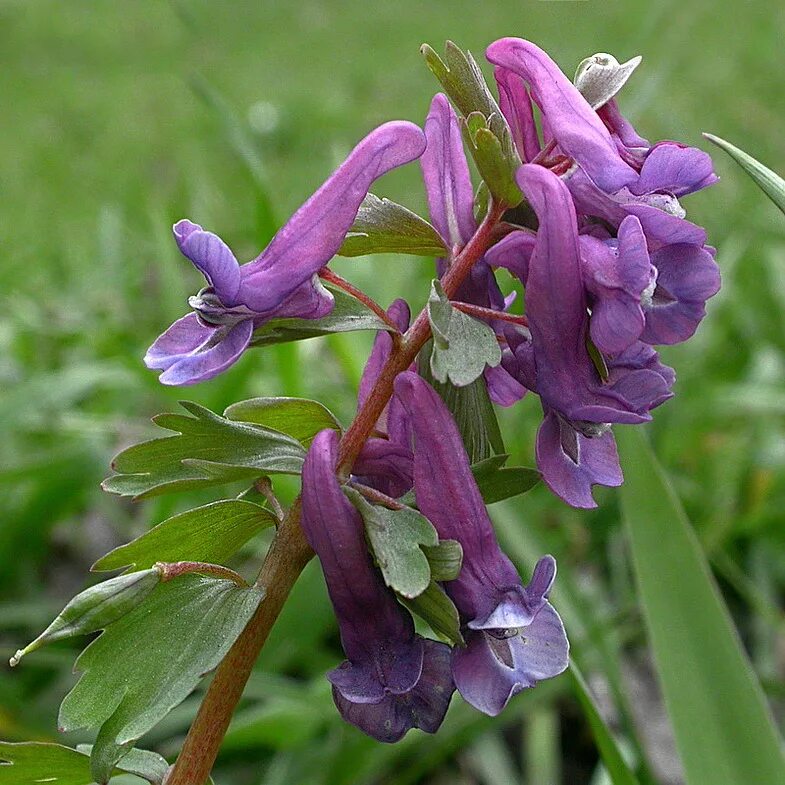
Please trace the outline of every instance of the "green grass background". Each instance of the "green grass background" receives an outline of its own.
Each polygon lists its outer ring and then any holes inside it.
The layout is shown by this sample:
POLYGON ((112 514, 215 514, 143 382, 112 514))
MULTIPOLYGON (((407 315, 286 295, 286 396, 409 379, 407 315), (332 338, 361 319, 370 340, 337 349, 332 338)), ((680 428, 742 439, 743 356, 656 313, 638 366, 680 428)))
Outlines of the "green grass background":
MULTIPOLYGON (((185 396, 219 410, 236 400, 257 395, 305 395, 323 400, 347 423, 354 409, 354 390, 372 337, 355 335, 250 353, 222 378, 186 391, 163 389, 140 361, 146 347, 184 308, 201 279, 173 246, 169 226, 185 215, 221 234, 242 259, 254 257, 271 233, 265 199, 280 222, 311 193, 361 136, 388 118, 423 120, 436 85, 417 51, 424 40, 439 48, 447 37, 480 56, 488 42, 505 35, 526 36, 546 48, 570 75, 580 59, 598 50, 645 59, 621 97, 622 108, 644 136, 702 145, 701 130, 722 135, 778 170, 785 171, 785 5, 774 0, 720 4, 701 0, 549 2, 247 2, 3 0, 0 4, 0 425, 0 650, 8 656, 84 585, 91 561, 165 516, 213 496, 170 497, 137 505, 103 495, 98 486, 113 453, 153 431, 148 418, 185 396)), ((657 413, 650 433, 706 549, 773 706, 781 717, 785 643, 782 598, 785 576, 785 220, 720 152, 714 154, 721 184, 684 202, 692 219, 707 226, 725 282, 698 334, 689 344, 661 352, 677 371, 676 398, 657 413)), ((309 568, 262 659, 222 759, 219 783, 601 783, 595 752, 567 684, 557 681, 516 700, 502 721, 490 723, 456 705, 439 737, 410 736, 398 749, 376 746, 336 721, 322 674, 338 657, 335 630, 316 569, 309 568)), ((501 537, 525 571, 543 549, 559 556, 562 580, 583 600, 572 619, 573 640, 598 685, 619 683, 633 708, 643 687, 629 676, 630 664, 645 669, 648 657, 613 490, 598 491, 599 511, 573 512, 540 489, 494 509, 501 537)), ((57 704, 72 683, 73 646, 42 653, 16 674, 0 673, 0 739, 53 739, 57 704)), ((422 305, 432 265, 419 258, 382 256, 338 261, 334 267, 386 303, 400 294, 422 305)), ((508 447, 516 460, 530 465, 538 407, 533 399, 501 414, 508 447)), ((425 201, 416 166, 387 176, 377 191, 423 212, 425 201)), ((189 701, 145 741, 168 755, 175 751, 196 705, 189 701)), ((626 723, 619 705, 610 712, 632 751, 646 732, 626 723)), ((647 744, 653 771, 667 783, 668 746, 647 744)), ((262 542, 247 552, 249 566, 264 552, 262 542)))

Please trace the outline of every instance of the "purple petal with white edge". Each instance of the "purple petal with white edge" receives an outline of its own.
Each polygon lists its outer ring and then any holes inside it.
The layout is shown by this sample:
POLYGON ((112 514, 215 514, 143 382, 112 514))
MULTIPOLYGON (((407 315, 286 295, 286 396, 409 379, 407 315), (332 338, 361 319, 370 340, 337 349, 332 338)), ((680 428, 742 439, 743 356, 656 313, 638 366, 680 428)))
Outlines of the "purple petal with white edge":
POLYGON ((678 143, 665 142, 655 145, 648 155, 641 170, 639 181, 629 188, 633 193, 641 194, 664 191, 679 197, 695 192, 716 183, 719 179, 714 173, 712 159, 707 153, 697 148, 684 146, 678 143))
POLYGON ((180 250, 206 278, 223 304, 230 307, 237 304, 237 296, 240 286, 240 268, 236 258, 224 241, 212 232, 204 231, 201 226, 184 219, 174 225, 173 233, 180 250))
POLYGON ((253 329, 252 320, 243 320, 231 328, 225 327, 213 328, 202 325, 196 314, 189 314, 173 324, 150 348, 145 358, 148 367, 166 367, 158 379, 162 384, 177 386, 191 385, 211 379, 225 370, 237 361, 249 344, 253 329), (172 350, 178 342, 184 351, 179 356, 171 355, 165 360, 165 352, 172 350), (187 340, 186 335, 191 335, 192 343, 187 340))
POLYGON ((623 161, 618 152, 609 132, 596 113, 573 84, 561 71, 555 62, 541 49, 531 42, 517 38, 503 38, 491 44, 485 52, 489 62, 515 72, 529 83, 532 97, 548 121, 549 129, 562 151, 576 161, 599 187, 608 192, 613 192, 637 180, 637 172, 623 161))
POLYGON ((335 475, 337 457, 338 435, 333 429, 325 429, 316 436, 306 457, 302 477, 302 512, 301 521, 306 538, 319 558, 339 625, 343 647, 349 660, 361 666, 369 661, 369 652, 413 639, 413 626, 410 618, 384 586, 372 563, 366 544, 363 523, 357 510, 345 497, 335 475))
POLYGON ((293 290, 308 280, 333 257, 340 247, 371 185, 376 179, 392 169, 419 158, 425 150, 426 140, 422 130, 411 122, 395 121, 384 124, 365 137, 353 150, 342 164, 313 195, 300 207, 257 259, 243 266, 239 300, 253 310, 263 312, 276 308, 293 290))
POLYGON ((534 159, 541 149, 537 128, 534 117, 530 95, 522 79, 516 74, 498 66, 493 72, 498 86, 500 109, 510 127, 514 143, 523 162, 529 162, 534 159))
POLYGON ((458 539, 463 548, 464 557, 460 575, 445 587, 464 618, 468 620, 489 616, 506 590, 520 585, 520 579, 512 563, 499 547, 494 530, 470 467, 469 461, 457 427, 441 398, 427 382, 413 372, 404 372, 395 379, 395 394, 408 414, 414 439, 414 475, 415 493, 419 509, 434 525, 441 539, 458 539))
POLYGON ((435 733, 443 721, 454 689, 451 673, 450 650, 446 645, 432 641, 423 641, 426 649, 423 671, 416 685, 409 691, 402 695, 389 694, 377 703, 351 702, 337 688, 333 689, 334 701, 343 718, 376 740, 387 743, 393 743, 401 739, 410 728, 416 727, 428 733, 435 733))
POLYGON ((571 506, 581 508, 593 508, 597 506, 592 496, 591 489, 593 485, 598 484, 614 487, 621 485, 623 478, 613 435, 611 431, 590 438, 580 433, 569 423, 552 411, 548 411, 538 431, 536 443, 536 460, 544 481, 553 492, 571 506))
POLYGON ((469 240, 476 228, 473 207, 474 194, 457 117, 446 96, 440 93, 434 97, 425 123, 426 149, 420 160, 432 223, 450 248, 456 245, 463 245, 469 240))
POLYGON ((560 617, 549 603, 545 603, 530 625, 523 628, 518 635, 506 638, 496 638, 490 633, 475 631, 467 633, 467 648, 454 647, 453 652, 453 674, 458 691, 468 703, 489 716, 496 716, 504 709, 511 698, 524 689, 535 686, 539 681, 556 676, 565 670, 569 662, 569 645, 560 617))
POLYGON ((677 244, 663 247, 652 255, 652 259, 658 272, 657 283, 651 305, 645 310, 646 324, 641 338, 648 343, 669 345, 685 341, 693 335, 705 314, 705 302, 719 291, 721 280, 719 268, 708 250, 695 245, 677 244))

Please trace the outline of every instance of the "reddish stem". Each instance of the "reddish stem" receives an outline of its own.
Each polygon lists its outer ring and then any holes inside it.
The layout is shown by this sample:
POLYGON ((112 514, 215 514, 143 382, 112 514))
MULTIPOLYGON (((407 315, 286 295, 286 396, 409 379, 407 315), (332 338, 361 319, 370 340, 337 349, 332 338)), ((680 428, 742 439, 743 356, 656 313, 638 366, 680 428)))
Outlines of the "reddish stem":
POLYGON ((472 304, 459 301, 451 301, 451 305, 455 308, 469 315, 484 319, 488 319, 505 321, 522 326, 528 327, 528 321, 526 317, 522 315, 516 315, 472 304))
POLYGON ((406 506, 395 499, 373 488, 352 480, 347 482, 347 486, 353 488, 366 498, 392 510, 404 510, 406 506))
POLYGON ((337 286, 353 296, 362 302, 393 330, 394 334, 400 335, 400 331, 397 326, 390 318, 382 307, 374 300, 364 292, 345 279, 335 273, 325 266, 319 272, 319 277, 337 286))
POLYGON ((161 573, 161 582, 167 582, 188 573, 194 573, 213 576, 231 581, 244 588, 249 588, 249 584, 236 572, 224 566, 208 563, 189 561, 171 562, 171 563, 158 562, 153 566, 161 573))

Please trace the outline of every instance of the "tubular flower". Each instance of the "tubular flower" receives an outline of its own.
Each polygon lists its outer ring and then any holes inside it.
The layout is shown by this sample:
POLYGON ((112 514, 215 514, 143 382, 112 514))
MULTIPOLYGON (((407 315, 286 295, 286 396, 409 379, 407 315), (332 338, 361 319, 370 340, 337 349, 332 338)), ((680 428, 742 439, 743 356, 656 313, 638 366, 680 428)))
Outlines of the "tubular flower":
MULTIPOLYGON (((425 124, 427 147, 420 160, 432 223, 449 248, 461 247, 467 243, 477 229, 477 223, 474 216, 474 195, 457 116, 444 94, 437 94, 433 99, 425 124)), ((493 271, 485 259, 479 259, 455 295, 456 300, 504 312, 512 300, 506 301, 498 285, 493 271)), ((508 406, 521 398, 526 392, 501 366, 486 368, 484 374, 490 397, 496 404, 508 406)), ((441 258, 437 263, 438 275, 443 276, 448 262, 441 258)), ((498 333, 503 329, 503 324, 490 324, 498 333)))
POLYGON ((546 599, 556 573, 555 560, 549 556, 539 559, 529 586, 523 586, 515 567, 498 545, 491 522, 474 478, 458 429, 442 400, 429 384, 413 372, 405 372, 395 380, 395 393, 409 416, 413 436, 415 491, 418 506, 437 528, 440 538, 458 539, 463 549, 463 565, 457 578, 445 584, 445 589, 459 610, 467 648, 455 647, 452 653, 452 670, 457 689, 470 704, 489 715, 498 715, 513 695, 541 680, 558 675, 567 667, 569 646, 560 618, 546 599))
POLYGON ((447 710, 454 688, 450 672, 450 648, 444 644, 422 638, 415 634, 411 618, 386 588, 368 553, 361 516, 345 497, 335 476, 338 436, 334 430, 328 428, 316 436, 307 455, 302 476, 302 525, 309 543, 319 558, 340 629, 341 641, 348 660, 328 674, 336 705, 343 718, 380 742, 395 742, 414 726, 432 734, 438 729, 447 710))
MULTIPOLYGON (((592 507, 591 484, 618 485, 623 480, 609 423, 640 423, 650 419, 649 411, 671 396, 672 370, 660 364, 655 352, 638 341, 635 333, 644 328, 632 296, 613 277, 613 265, 598 279, 604 283, 604 292, 593 277, 591 286, 606 300, 616 293, 633 323, 632 332, 605 326, 603 311, 609 303, 599 301, 599 329, 591 332, 605 342, 614 342, 620 354, 608 362, 608 378, 603 381, 588 351, 587 342, 591 330, 585 279, 592 269, 581 262, 581 249, 574 207, 567 187, 555 174, 538 165, 523 165, 517 175, 518 183, 539 218, 537 237, 527 235, 508 241, 494 261, 508 264, 515 273, 524 276, 529 335, 519 333, 513 344, 515 363, 508 366, 524 386, 540 395, 545 417, 537 437, 537 462, 546 483, 555 493, 574 506, 592 507)), ((643 282, 647 262, 635 237, 637 225, 628 223, 618 246, 637 259, 641 274, 637 287, 643 282)))
POLYGON ((423 132, 412 123, 399 121, 384 124, 371 133, 356 146, 345 161, 311 198, 300 207, 259 256, 247 264, 240 265, 231 250, 218 236, 187 220, 179 221, 174 227, 175 239, 181 251, 206 278, 208 285, 188 301, 194 311, 178 320, 153 343, 145 357, 147 367, 163 371, 159 381, 172 385, 187 385, 210 379, 232 365, 249 345, 254 329, 273 318, 295 317, 313 319, 327 315, 333 308, 333 296, 320 284, 317 273, 338 250, 372 183, 389 170, 418 158, 426 148, 423 132))

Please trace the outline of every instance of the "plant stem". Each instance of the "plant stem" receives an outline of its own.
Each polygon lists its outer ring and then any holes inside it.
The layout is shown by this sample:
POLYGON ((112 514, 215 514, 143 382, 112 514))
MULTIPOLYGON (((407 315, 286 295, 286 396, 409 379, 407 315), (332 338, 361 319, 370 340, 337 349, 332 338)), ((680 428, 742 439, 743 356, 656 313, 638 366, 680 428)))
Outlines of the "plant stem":
POLYGON ((255 614, 219 666, 207 691, 178 758, 165 781, 167 785, 204 785, 209 778, 221 744, 235 709, 255 663, 273 625, 278 616, 289 593, 304 567, 313 555, 300 526, 300 504, 298 499, 292 506, 277 532, 262 566, 256 584, 267 591, 255 614))
POLYGON ((493 309, 459 301, 451 301, 451 305, 455 308, 469 315, 484 319, 498 320, 505 321, 522 326, 528 326, 528 319, 524 316, 511 314, 501 311, 497 311, 493 309))
POLYGON ((400 335, 400 331, 396 325, 381 306, 367 294, 325 266, 319 272, 319 277, 326 281, 333 283, 362 302, 393 330, 394 335, 400 335))
MULTIPOLYGON (((374 387, 341 441, 339 449, 338 474, 340 479, 346 480, 357 457, 392 394, 394 381, 398 374, 407 370, 431 335, 431 330, 427 310, 423 309, 403 338, 399 346, 395 346, 381 371, 374 387)), ((492 205, 486 217, 471 239, 454 259, 441 281, 444 290, 448 298, 453 297, 475 263, 484 255, 491 243, 494 230, 505 209, 503 205, 492 205)))
MULTIPOLYGON (((219 666, 207 691, 178 758, 165 781, 165 785, 204 785, 208 779, 234 711, 255 663, 288 595, 302 570, 313 555, 300 526, 300 503, 298 498, 280 525, 262 566, 256 585, 265 588, 266 593, 255 614, 219 666)), ((341 440, 339 451, 339 477, 345 481, 364 443, 373 432, 379 417, 392 394, 395 377, 410 366, 432 333, 427 312, 424 308, 405 335, 393 343, 392 351, 367 399, 341 440)), ((473 266, 492 244, 498 224, 505 209, 503 205, 493 205, 479 228, 464 248, 456 255, 441 281, 447 297, 453 297, 473 266)), ((388 319, 378 304, 332 273, 325 275, 319 274, 357 296, 381 317, 388 319)))

